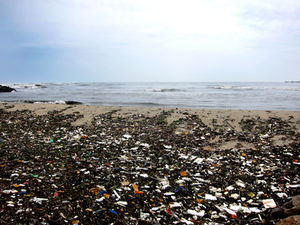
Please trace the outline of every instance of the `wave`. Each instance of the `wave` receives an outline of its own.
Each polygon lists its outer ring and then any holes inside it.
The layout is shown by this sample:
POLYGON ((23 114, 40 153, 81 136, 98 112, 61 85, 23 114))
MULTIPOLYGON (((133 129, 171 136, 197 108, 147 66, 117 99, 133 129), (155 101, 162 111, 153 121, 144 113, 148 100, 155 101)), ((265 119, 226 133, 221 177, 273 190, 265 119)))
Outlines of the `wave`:
POLYGON ((166 105, 157 103, 149 102, 136 102, 138 103, 133 103, 133 104, 141 106, 158 107, 164 106, 166 105))
POLYGON ((260 88, 256 87, 242 86, 233 86, 229 85, 226 85, 222 86, 217 86, 211 87, 215 89, 230 90, 255 90, 260 88))
POLYGON ((225 85, 221 86, 215 86, 211 87, 214 89, 225 90, 272 90, 270 89, 276 90, 293 91, 300 91, 300 87, 280 87, 264 86, 260 87, 254 86, 256 87, 244 86, 238 86, 225 85))
POLYGON ((277 87, 271 89, 277 90, 281 90, 294 91, 300 91, 300 87, 288 87, 276 88, 277 87))
POLYGON ((38 104, 55 104, 72 105, 80 105, 84 103, 76 101, 69 100, 63 101, 65 100, 52 100, 54 101, 50 100, 23 100, 25 101, 21 101, 25 103, 38 104))
POLYGON ((144 90, 147 92, 181 92, 185 91, 183 89, 169 88, 163 88, 151 89, 152 88, 144 90))
POLYGON ((8 84, 9 87, 16 89, 34 89, 43 88, 47 88, 47 86, 40 84, 24 84, 17 83, 13 84, 8 84))

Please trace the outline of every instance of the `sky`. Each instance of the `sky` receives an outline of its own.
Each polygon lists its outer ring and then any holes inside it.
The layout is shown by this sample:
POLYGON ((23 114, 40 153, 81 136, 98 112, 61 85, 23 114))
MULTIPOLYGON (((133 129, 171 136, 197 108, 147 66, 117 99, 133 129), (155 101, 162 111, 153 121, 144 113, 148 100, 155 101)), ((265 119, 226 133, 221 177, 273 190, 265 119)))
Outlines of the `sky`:
POLYGON ((34 82, 109 82, 156 81, 160 82, 179 81, 191 82, 240 81, 273 81, 300 80, 300 0, 294 0, 130 0, 0 0, 0 83, 34 82))

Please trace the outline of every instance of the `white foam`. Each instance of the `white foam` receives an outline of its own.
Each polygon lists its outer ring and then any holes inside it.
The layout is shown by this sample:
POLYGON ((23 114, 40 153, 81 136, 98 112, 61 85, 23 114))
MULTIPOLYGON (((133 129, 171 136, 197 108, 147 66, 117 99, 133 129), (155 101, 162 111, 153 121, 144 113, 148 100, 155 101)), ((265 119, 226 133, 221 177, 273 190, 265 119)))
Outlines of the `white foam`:
POLYGON ((17 83, 13 84, 7 84, 7 86, 8 86, 15 89, 31 89, 46 88, 46 86, 41 84, 24 83, 23 83, 17 83))

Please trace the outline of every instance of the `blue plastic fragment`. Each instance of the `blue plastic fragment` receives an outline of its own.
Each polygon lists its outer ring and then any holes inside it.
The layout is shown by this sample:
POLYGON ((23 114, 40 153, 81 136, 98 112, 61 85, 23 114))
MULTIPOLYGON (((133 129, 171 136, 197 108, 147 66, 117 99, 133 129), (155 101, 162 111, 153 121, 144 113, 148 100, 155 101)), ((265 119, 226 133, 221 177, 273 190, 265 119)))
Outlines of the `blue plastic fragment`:
POLYGON ((99 195, 103 195, 104 193, 108 193, 104 190, 101 190, 99 193, 99 195))
POLYGON ((118 215, 118 213, 112 209, 109 209, 110 212, 116 215, 118 215))
POLYGON ((181 189, 184 190, 185 190, 185 188, 181 186, 178 186, 180 187, 176 189, 175 192, 177 192, 181 190, 181 189))

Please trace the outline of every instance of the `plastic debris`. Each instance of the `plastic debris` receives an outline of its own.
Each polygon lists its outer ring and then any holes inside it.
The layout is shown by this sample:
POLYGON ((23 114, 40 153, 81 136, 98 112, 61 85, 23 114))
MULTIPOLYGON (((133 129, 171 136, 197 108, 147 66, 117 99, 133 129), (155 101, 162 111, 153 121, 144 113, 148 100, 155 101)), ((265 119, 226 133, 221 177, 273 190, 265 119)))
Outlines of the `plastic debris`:
POLYGON ((81 117, 80 113, 66 114, 56 111, 41 116, 37 116, 28 111, 10 112, 2 110, 0 114, 1 121, 1 151, 0 164, 1 182, 0 201, 2 205, 0 212, 1 223, 6 224, 190 224, 259 224, 268 219, 273 224, 281 219, 275 216, 291 212, 291 197, 300 193, 299 157, 300 135, 290 122, 271 117, 266 120, 256 117, 244 117, 239 123, 241 129, 235 129, 227 124, 213 123, 210 127, 202 122, 199 116, 188 114, 170 124, 166 124, 166 117, 171 114, 171 110, 152 117, 138 114, 130 114, 125 118, 119 117, 116 111, 96 116, 90 126, 74 126, 70 124, 81 117), (282 145, 276 144, 277 139, 282 141, 282 145))
POLYGON ((209 200, 216 201, 217 199, 217 197, 210 194, 205 194, 205 200, 209 200))
MULTIPOLYGON (((88 191, 95 195, 98 195, 99 194, 101 189, 99 188, 92 188, 88 191)), ((103 192, 102 191, 102 193, 103 193, 103 192)))
POLYGON ((34 202, 39 203, 37 204, 42 204, 44 200, 45 201, 50 201, 46 198, 39 198, 35 197, 31 200, 34 202))
POLYGON ((275 208, 276 206, 276 204, 274 200, 272 199, 266 199, 262 200, 263 203, 265 208, 275 208))
POLYGON ((203 217, 205 215, 205 211, 203 210, 202 210, 198 212, 194 210, 188 209, 187 212, 188 214, 196 216, 203 217))
POLYGON ((109 209, 110 212, 116 215, 118 215, 118 214, 115 210, 111 209, 109 209))

